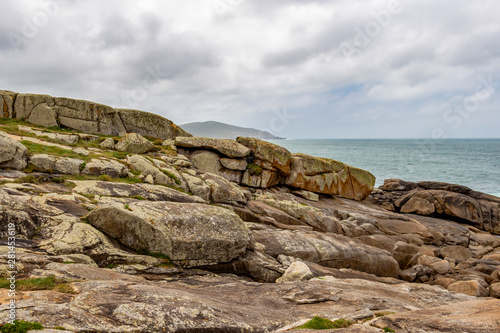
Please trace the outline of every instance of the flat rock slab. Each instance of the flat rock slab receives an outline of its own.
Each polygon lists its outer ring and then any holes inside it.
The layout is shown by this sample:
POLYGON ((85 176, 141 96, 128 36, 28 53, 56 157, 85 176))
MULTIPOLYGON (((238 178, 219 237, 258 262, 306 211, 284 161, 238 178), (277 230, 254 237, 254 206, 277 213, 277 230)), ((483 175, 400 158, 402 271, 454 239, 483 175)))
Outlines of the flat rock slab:
POLYGON ((246 147, 233 140, 227 139, 217 139, 201 137, 176 137, 175 140, 175 145, 179 147, 189 148, 206 149, 214 150, 228 157, 233 158, 239 158, 247 156, 251 151, 246 147))
MULTIPOLYGON (((391 285, 361 280, 318 279, 290 284, 264 284, 249 282, 235 276, 194 276, 166 282, 138 282, 114 280, 89 281, 72 283, 78 291, 77 295, 46 291, 30 292, 29 298, 18 301, 17 317, 22 320, 37 321, 48 327, 72 327, 74 331, 93 330, 111 332, 126 332, 132 330, 144 332, 214 331, 229 332, 241 332, 245 330, 257 332, 275 332, 284 327, 308 320, 315 316, 334 319, 355 317, 359 309, 366 309, 376 312, 403 312, 392 316, 410 317, 415 313, 433 313, 434 309, 450 309, 448 316, 458 316, 464 313, 482 313, 482 323, 476 323, 476 317, 462 316, 461 321, 469 324, 456 327, 464 328, 453 332, 484 332, 471 330, 472 325, 492 328, 498 318, 492 316, 500 301, 478 300, 472 297, 450 293, 438 287, 405 284, 391 285), (476 304, 474 312, 468 310, 463 304, 476 304)), ((446 326, 446 316, 436 313, 429 320, 437 325, 446 326)), ((412 327, 426 326, 425 317, 423 322, 413 321, 412 327)), ((8 311, 7 305, 1 305, 0 316, 8 311)), ((358 332, 351 329, 344 332, 358 332)), ((385 326, 393 324, 391 320, 385 326)))

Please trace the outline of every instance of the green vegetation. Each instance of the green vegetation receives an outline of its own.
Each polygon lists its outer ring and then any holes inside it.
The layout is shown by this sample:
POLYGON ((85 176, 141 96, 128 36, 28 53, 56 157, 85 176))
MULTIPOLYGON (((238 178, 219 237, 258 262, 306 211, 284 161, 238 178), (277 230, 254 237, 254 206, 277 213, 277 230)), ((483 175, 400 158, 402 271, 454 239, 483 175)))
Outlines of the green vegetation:
POLYGON ((181 184, 180 180, 173 174, 170 172, 166 170, 161 169, 163 170, 161 171, 170 178, 175 181, 176 184, 179 185, 181 184))
POLYGON ((42 330, 45 328, 40 323, 36 322, 28 322, 20 320, 14 320, 13 324, 8 323, 1 326, 0 327, 0 331, 3 333, 25 333, 29 331, 30 330, 42 330))
POLYGON ((105 267, 111 269, 115 267, 117 265, 110 263, 112 264, 109 264, 105 267))
POLYGON ((28 150, 29 154, 43 154, 54 155, 62 157, 66 157, 86 160, 89 161, 91 156, 84 156, 73 152, 73 151, 56 146, 50 146, 31 142, 31 141, 24 140, 19 142, 24 145, 28 150))
POLYGON ((395 332, 395 330, 392 330, 392 329, 388 327, 384 327, 382 330, 385 332, 395 332))
POLYGON ((127 203, 126 205, 125 203, 124 208, 130 211, 132 211, 132 210, 127 203))
POLYGON ((112 156, 118 159, 125 159, 127 155, 131 154, 127 152, 115 151, 112 153, 112 156))
POLYGON ((314 318, 302 325, 296 328, 297 329, 313 329, 317 330, 324 329, 336 329, 349 327, 353 323, 344 319, 339 319, 335 321, 331 321, 331 320, 319 317, 314 317, 314 318))
POLYGON ((253 164, 248 164, 247 167, 251 175, 260 176, 262 174, 263 170, 260 166, 253 164))
POLYGON ((139 200, 146 200, 145 198, 139 195, 134 195, 132 196, 129 197, 132 198, 139 200))
POLYGON ((382 317, 387 315, 394 314, 394 312, 379 312, 375 313, 375 316, 378 317, 382 317))
MULTIPOLYGON (((21 279, 16 279, 16 289, 20 291, 48 290, 55 290, 60 292, 69 293, 75 293, 72 287, 66 283, 57 283, 54 276, 50 276, 45 278, 21 279)), ((10 289, 10 281, 5 278, 0 278, 0 288, 5 289, 10 289)))
POLYGON ((137 249, 136 252, 137 254, 151 256, 156 258, 162 260, 162 264, 158 265, 160 266, 165 267, 172 267, 173 265, 169 256, 166 255, 161 253, 153 253, 148 251, 148 250, 141 248, 139 249, 137 249))
POLYGON ((57 326, 53 328, 56 330, 65 330, 65 328, 61 326, 57 326))

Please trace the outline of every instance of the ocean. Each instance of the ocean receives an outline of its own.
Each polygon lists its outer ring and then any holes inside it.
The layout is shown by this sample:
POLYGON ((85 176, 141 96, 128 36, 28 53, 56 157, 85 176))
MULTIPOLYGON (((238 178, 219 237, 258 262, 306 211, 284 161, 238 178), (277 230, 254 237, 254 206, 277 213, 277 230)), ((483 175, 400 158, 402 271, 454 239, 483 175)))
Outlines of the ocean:
POLYGON ((383 184, 384 179, 393 178, 398 178, 408 181, 440 181, 468 186, 472 189, 500 197, 500 139, 442 139, 438 140, 424 139, 302 139, 300 140, 268 140, 288 149, 291 153, 303 153, 315 156, 330 158, 369 171, 376 176, 376 187, 383 184))

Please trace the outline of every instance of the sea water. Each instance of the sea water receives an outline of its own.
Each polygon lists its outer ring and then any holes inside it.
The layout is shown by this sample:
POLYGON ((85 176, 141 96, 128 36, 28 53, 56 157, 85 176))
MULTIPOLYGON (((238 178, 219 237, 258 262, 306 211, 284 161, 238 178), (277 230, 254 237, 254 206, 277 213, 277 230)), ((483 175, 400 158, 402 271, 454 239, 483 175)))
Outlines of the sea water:
POLYGON ((376 188, 382 184, 385 178, 398 178, 408 181, 439 181, 463 185, 467 186, 474 190, 495 195, 500 197, 500 139, 442 139, 438 140, 422 139, 304 139, 300 140, 271 140, 275 143, 286 148, 293 153, 303 153, 315 156, 330 158, 369 171, 376 176, 376 188))

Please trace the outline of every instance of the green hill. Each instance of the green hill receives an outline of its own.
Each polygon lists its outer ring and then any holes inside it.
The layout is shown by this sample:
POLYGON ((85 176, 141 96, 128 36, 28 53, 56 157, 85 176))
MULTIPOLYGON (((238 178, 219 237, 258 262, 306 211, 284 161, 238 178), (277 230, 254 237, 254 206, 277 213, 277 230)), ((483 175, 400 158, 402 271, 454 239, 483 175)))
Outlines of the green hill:
POLYGON ((194 122, 181 125, 184 130, 196 136, 215 138, 221 138, 234 139, 238 136, 252 137, 260 139, 283 139, 285 138, 278 137, 268 132, 252 128, 247 128, 236 126, 214 121, 207 121, 205 122, 194 122))

